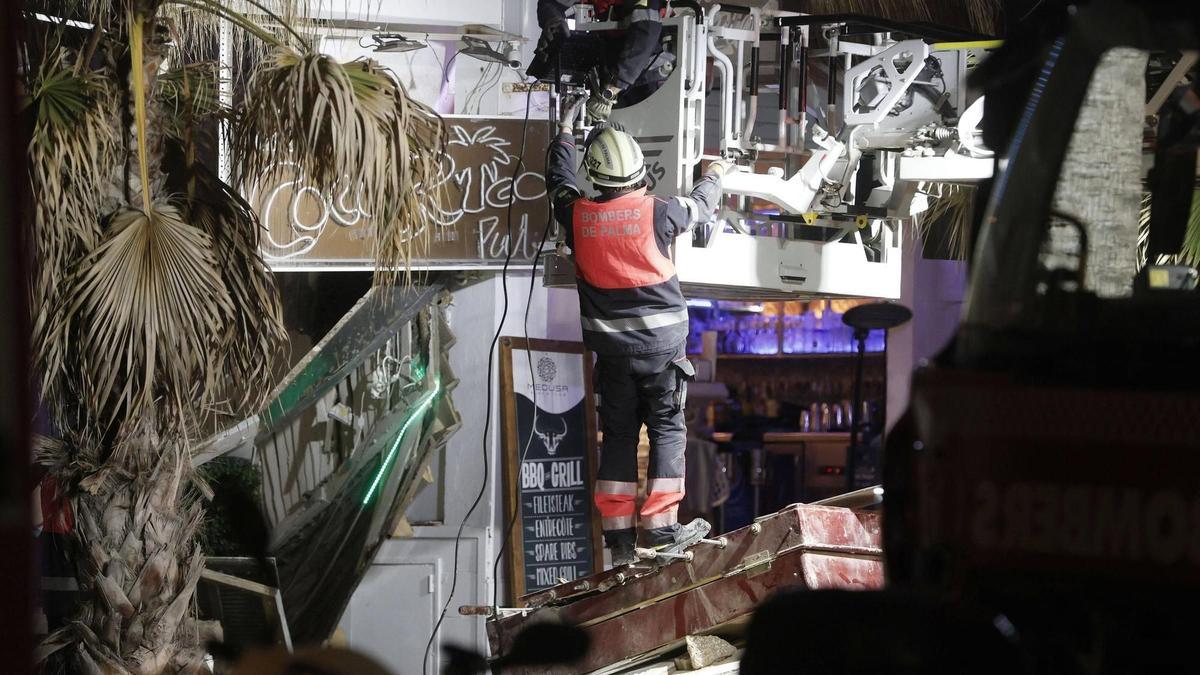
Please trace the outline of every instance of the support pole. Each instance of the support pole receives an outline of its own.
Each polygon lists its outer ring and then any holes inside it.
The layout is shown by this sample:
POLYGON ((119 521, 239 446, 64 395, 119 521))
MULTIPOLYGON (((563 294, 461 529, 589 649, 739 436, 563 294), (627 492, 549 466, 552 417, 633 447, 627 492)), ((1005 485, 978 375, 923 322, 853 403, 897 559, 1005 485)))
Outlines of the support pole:
POLYGON ((857 328, 853 334, 858 344, 852 408, 849 414, 850 442, 846 463, 847 483, 847 490, 852 492, 855 488, 855 475, 858 446, 858 441, 861 422, 859 418, 862 405, 862 384, 864 376, 865 348, 865 341, 868 335, 868 330, 857 328))

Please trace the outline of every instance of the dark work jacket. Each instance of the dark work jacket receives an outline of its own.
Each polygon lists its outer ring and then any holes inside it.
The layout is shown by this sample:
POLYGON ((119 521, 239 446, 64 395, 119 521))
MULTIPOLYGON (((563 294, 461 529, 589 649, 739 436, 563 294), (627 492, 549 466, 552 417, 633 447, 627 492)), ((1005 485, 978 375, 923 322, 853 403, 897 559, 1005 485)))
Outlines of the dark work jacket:
MULTIPOLYGON (((650 63, 658 47, 661 34, 661 10, 665 3, 661 0, 618 0, 614 5, 617 20, 626 24, 624 41, 616 63, 613 81, 621 90, 628 89, 646 69, 650 63)), ((539 26, 544 30, 550 22, 564 21, 566 11, 581 0, 538 0, 537 15, 539 26)))
POLYGON ((688 336, 687 308, 670 255, 670 245, 675 237, 690 231, 696 224, 709 221, 721 196, 720 177, 711 171, 697 183, 688 197, 662 198, 647 195, 644 188, 622 193, 610 193, 591 200, 583 197, 576 184, 575 140, 570 133, 561 134, 552 142, 546 184, 553 203, 555 220, 565 229, 567 243, 574 252, 584 343, 590 350, 603 355, 629 355, 654 354, 677 349, 688 336))

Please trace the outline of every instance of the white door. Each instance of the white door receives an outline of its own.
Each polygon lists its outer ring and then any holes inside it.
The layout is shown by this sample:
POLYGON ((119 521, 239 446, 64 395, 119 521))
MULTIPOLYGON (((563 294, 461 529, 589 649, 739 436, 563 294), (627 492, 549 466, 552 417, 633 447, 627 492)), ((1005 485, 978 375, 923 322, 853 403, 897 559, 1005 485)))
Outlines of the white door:
MULTIPOLYGON (((352 598, 342 621, 351 648, 365 653, 378 660, 395 675, 421 675, 421 659, 440 608, 434 591, 437 587, 437 568, 434 562, 398 564, 375 564, 370 567, 352 598)), ((441 660, 436 653, 430 655, 428 673, 438 673, 441 660)))

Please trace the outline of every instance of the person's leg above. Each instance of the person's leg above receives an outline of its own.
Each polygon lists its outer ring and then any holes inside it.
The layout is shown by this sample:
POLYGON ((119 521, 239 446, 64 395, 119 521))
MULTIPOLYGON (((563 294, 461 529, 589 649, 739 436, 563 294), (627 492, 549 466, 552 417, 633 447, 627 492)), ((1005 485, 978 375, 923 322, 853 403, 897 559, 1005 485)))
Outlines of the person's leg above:
POLYGON ((599 411, 603 436, 601 456, 592 498, 600 514, 606 547, 611 550, 614 566, 637 562, 633 551, 636 543, 635 505, 637 490, 637 445, 641 422, 637 414, 637 390, 629 369, 628 358, 599 356, 596 365, 595 385, 599 398, 599 411))

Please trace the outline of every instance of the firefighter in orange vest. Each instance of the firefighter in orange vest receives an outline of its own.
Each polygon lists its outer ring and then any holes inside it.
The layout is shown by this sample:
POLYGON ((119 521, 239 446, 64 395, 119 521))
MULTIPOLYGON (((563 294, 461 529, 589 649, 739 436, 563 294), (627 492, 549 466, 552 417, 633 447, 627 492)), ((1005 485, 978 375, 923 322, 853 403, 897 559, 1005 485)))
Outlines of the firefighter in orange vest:
MULTIPOLYGON (((623 44, 607 79, 589 98, 585 108, 590 122, 597 123, 607 120, 618 95, 633 85, 648 67, 658 50, 662 27, 663 0, 591 0, 596 16, 605 19, 610 18, 620 21, 624 30, 623 44)), ((548 73, 550 55, 556 53, 569 33, 566 16, 567 10, 577 4, 580 0, 537 0, 537 19, 542 32, 537 49, 537 54, 528 71, 529 75, 540 79, 548 73)))
POLYGON ((673 239, 710 220, 721 198, 721 177, 730 165, 715 161, 687 197, 664 199, 647 194, 643 153, 632 135, 610 126, 595 129, 587 143, 583 168, 600 195, 584 198, 576 184, 575 140, 571 129, 583 103, 581 99, 565 113, 550 152, 546 181, 557 221, 565 228, 567 245, 574 251, 584 344, 597 355, 595 380, 603 433, 602 453, 593 495, 614 565, 635 563, 636 525, 645 531, 645 545, 676 553, 706 537, 711 525, 700 518, 682 526, 678 523, 678 506, 684 495, 686 431, 684 420, 687 382, 695 373, 684 352, 689 327, 687 307, 668 250, 673 239), (646 498, 639 515, 635 513, 638 438, 644 422, 651 445, 646 498))

